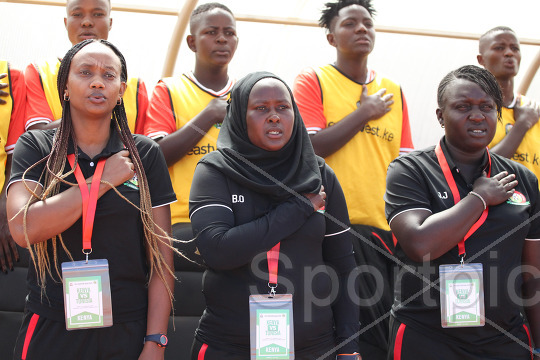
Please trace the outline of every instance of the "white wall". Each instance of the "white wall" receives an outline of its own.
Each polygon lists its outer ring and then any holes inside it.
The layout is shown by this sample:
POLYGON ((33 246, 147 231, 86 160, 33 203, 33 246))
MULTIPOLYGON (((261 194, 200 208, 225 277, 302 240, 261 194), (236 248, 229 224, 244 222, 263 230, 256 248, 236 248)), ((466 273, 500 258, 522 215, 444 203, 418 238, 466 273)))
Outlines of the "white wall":
MULTIPOLYGON (((436 89, 439 81, 447 72, 463 65, 476 63, 477 41, 447 39, 378 33, 374 52, 370 55, 369 66, 399 82, 402 86, 408 102, 415 147, 419 148, 434 144, 442 133, 434 115, 436 107, 436 89)), ((536 0, 517 0, 511 3, 500 0, 456 0, 449 2, 430 0, 373 0, 378 13, 375 19, 377 25, 444 30, 480 34, 497 25, 511 26, 521 38, 539 38, 537 18, 540 13, 540 2, 536 0)), ((327 44, 324 31, 318 28, 287 26, 239 22, 237 28, 240 40, 238 51, 230 66, 231 74, 238 78, 254 70, 269 70, 281 76, 291 85, 298 72, 307 66, 334 62, 335 50, 327 44)), ((63 24, 64 8, 60 7, 8 3, 0 2, 0 12, 3 16, 0 25, 0 57, 11 61, 12 65, 22 68, 32 61, 62 55, 70 46, 63 24)), ((113 26, 109 40, 118 45, 127 59, 129 73, 144 78, 150 91, 160 77, 171 33, 176 21, 175 17, 169 16, 113 12, 113 26)), ((328 0, 222 0, 234 13, 312 19, 318 19, 322 6, 328 0)), ((192 69, 194 56, 183 43, 174 72, 179 73, 192 69)), ((522 46, 521 76, 539 49, 534 46, 522 46)), ((152 6, 178 8, 183 4, 183 0, 152 0, 152 6)), ((532 98, 540 99, 540 83, 536 78, 528 93, 532 98)), ((112 0, 113 4, 149 4, 144 0, 112 0)), ((519 74, 516 83, 521 81, 519 74)))

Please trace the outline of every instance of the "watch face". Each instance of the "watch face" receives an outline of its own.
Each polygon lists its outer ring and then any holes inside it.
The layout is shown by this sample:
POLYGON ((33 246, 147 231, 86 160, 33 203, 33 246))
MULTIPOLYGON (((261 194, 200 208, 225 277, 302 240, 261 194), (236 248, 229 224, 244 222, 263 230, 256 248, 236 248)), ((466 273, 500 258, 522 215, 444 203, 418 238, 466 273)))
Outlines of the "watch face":
POLYGON ((162 346, 166 346, 168 342, 168 340, 167 336, 163 335, 161 335, 160 339, 160 343, 162 346))

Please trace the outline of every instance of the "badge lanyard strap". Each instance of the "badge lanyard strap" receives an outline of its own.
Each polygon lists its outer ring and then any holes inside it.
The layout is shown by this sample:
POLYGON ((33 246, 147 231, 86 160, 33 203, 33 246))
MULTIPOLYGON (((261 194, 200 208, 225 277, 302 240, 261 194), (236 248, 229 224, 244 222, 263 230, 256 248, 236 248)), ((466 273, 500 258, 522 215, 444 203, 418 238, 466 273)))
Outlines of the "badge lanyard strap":
MULTIPOLYGON (((91 185, 90 191, 88 191, 88 186, 85 178, 78 165, 75 169, 75 176, 81 192, 83 204, 82 224, 83 228, 83 244, 82 251, 86 256, 86 262, 88 262, 88 256, 92 251, 91 239, 92 237, 93 227, 101 178, 103 171, 106 159, 104 157, 98 161, 91 185)), ((72 154, 68 154, 68 160, 73 168, 74 162, 75 156, 72 154)))
POLYGON ((276 289, 278 284, 277 280, 278 272, 278 265, 279 259, 280 243, 277 243, 272 249, 267 252, 267 258, 269 274, 269 279, 268 286, 271 288, 269 293, 271 297, 274 297, 276 294, 275 288, 276 289))
MULTIPOLYGON (((447 183, 449 186, 454 200, 454 204, 456 204, 461 200, 457 186, 448 164, 444 154, 441 147, 440 143, 436 145, 435 151, 439 164, 440 165, 447 183)), ((488 207, 486 207, 483 212, 481 216, 469 230, 465 236, 458 244, 459 255, 461 256, 461 263, 463 264, 464 257, 466 256, 465 246, 465 242, 485 221, 488 215, 488 207)), ((488 169, 487 177, 490 177, 491 173, 491 157, 488 150, 489 171, 488 169)))

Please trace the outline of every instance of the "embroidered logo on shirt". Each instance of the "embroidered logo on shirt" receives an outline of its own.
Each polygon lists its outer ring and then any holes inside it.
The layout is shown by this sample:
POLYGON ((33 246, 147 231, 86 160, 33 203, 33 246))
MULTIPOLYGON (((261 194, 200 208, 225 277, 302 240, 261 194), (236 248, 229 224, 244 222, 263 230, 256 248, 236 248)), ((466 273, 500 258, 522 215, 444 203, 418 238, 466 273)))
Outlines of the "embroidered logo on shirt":
POLYGON ((513 195, 506 201, 508 204, 517 205, 529 205, 530 203, 525 197, 523 194, 517 191, 515 191, 513 195))
POLYGON ((221 129, 222 125, 222 123, 217 123, 213 125, 216 129, 221 129))
POLYGON ((127 181, 122 185, 124 185, 133 189, 138 190, 139 190, 138 179, 136 173, 133 178, 127 181))

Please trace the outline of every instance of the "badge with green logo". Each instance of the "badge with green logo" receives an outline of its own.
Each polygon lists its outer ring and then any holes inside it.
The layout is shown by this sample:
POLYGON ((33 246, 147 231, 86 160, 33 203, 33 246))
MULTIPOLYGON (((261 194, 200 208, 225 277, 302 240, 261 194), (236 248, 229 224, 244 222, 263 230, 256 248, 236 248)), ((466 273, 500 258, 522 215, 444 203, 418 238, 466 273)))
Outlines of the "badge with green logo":
POLYGON ((103 259, 96 260, 66 262, 62 263, 62 270, 64 294, 64 301, 66 329, 70 330, 103 327, 107 327, 112 325, 112 312, 108 266, 107 260, 103 259))
POLYGON ((250 295, 251 342, 251 360, 265 359, 272 360, 284 359, 285 360, 294 359, 294 347, 292 317, 292 294, 286 294, 282 295, 276 295, 271 298, 264 295, 250 295))
POLYGON ((459 265, 441 265, 439 270, 441 282, 441 321, 443 327, 460 327, 483 326, 485 322, 484 315, 484 302, 482 268, 482 264, 461 264, 459 265))

